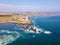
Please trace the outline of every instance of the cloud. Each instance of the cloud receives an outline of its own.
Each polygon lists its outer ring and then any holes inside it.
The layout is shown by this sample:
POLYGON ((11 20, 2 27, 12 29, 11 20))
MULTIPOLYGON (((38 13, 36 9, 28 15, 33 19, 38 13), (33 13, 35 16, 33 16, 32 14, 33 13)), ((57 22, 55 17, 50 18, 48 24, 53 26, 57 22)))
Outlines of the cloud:
POLYGON ((11 5, 0 3, 0 7, 11 7, 13 5, 11 5))
POLYGON ((5 4, 1 4, 0 2, 0 11, 33 11, 31 12, 37 11, 35 12, 42 11, 59 11, 60 10, 60 6, 53 6, 41 5, 15 5, 5 4))

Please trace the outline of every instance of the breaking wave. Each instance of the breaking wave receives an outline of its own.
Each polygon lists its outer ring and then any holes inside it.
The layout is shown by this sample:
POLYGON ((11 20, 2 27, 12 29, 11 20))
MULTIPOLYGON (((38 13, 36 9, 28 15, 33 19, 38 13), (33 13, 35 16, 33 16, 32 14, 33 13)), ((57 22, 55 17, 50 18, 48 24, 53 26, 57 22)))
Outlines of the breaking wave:
POLYGON ((20 34, 16 31, 12 31, 6 30, 0 30, 0 45, 5 45, 12 42, 18 38, 19 38, 20 34))
POLYGON ((44 31, 45 34, 52 34, 52 32, 50 31, 44 31))
MULTIPOLYGON (((19 32, 15 31, 5 30, 0 30, 0 45, 5 45, 9 43, 11 43, 21 36, 19 32)), ((49 31, 43 31, 43 29, 37 29, 42 31, 40 32, 46 34, 51 34, 53 32, 49 31)), ((27 33, 28 35, 28 37, 26 37, 26 36, 22 34, 23 36, 23 37, 29 38, 29 34, 28 33, 30 32, 27 33)), ((37 36, 33 35, 32 34, 33 38, 37 36)), ((26 32, 28 31, 24 31, 26 32)))

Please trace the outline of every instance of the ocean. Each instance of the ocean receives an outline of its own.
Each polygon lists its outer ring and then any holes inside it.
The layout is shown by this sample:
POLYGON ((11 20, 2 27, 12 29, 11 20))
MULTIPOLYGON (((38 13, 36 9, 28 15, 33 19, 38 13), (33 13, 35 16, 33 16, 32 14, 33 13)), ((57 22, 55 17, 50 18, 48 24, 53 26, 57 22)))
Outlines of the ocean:
MULTIPOLYGON (((22 31, 21 26, 20 24, 15 24, 15 23, 2 23, 0 24, 0 32, 2 32, 2 33, 0 33, 0 38, 2 35, 6 35, 5 37, 7 37, 7 35, 12 35, 15 36, 13 39, 14 39, 13 41, 9 42, 7 41, 8 43, 5 42, 6 44, 2 43, 3 41, 2 42, 0 41, 0 43, 1 45, 60 45, 60 16, 34 16, 34 17, 29 17, 30 20, 32 20, 34 22, 34 24, 28 26, 35 26, 42 29, 43 31, 50 31, 51 32, 51 34, 47 34, 43 32, 38 34, 35 33, 27 33, 27 32, 22 31), (13 33, 9 32, 10 31, 14 32, 15 31, 15 33, 13 34, 13 33), (7 34, 7 32, 11 34, 7 34), (9 30, 9 31, 6 31, 6 30, 9 30), (16 31, 18 34, 16 34, 16 31), (17 36, 18 38, 15 37, 17 36), (2 29, 3 31, 1 31, 2 29), (5 31, 5 32, 4 32, 5 31), (15 35, 16 34, 16 35, 15 35), (16 39, 15 38, 16 38, 16 39)), ((6 41, 7 39, 4 39, 6 41)), ((10 38, 12 40, 12 38, 10 38)), ((8 38, 9 39, 9 38, 8 38)))

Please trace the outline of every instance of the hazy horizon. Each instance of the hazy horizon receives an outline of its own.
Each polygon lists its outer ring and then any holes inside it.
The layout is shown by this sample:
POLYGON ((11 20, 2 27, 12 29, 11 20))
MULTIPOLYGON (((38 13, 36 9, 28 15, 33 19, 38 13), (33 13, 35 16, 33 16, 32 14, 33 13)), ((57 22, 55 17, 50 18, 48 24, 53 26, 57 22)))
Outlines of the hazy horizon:
POLYGON ((60 0, 0 0, 0 12, 51 12, 60 11, 60 0))

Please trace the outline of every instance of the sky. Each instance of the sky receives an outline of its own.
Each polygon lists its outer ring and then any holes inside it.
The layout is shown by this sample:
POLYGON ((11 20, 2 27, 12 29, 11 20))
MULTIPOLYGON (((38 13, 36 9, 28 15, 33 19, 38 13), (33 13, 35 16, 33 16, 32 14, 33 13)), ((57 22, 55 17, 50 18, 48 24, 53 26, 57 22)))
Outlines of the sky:
POLYGON ((43 12, 41 11, 47 12, 45 11, 49 12, 53 11, 51 12, 60 11, 60 0, 0 0, 0 12, 43 12))

